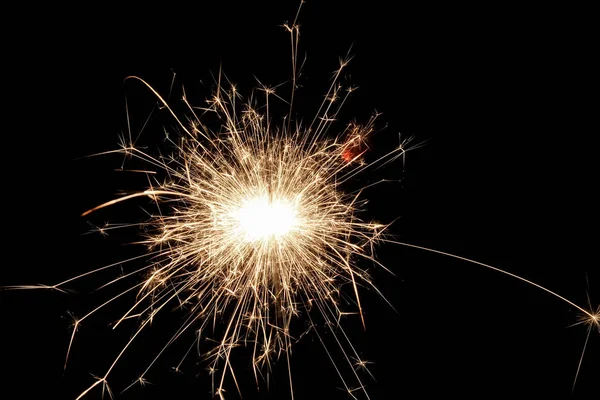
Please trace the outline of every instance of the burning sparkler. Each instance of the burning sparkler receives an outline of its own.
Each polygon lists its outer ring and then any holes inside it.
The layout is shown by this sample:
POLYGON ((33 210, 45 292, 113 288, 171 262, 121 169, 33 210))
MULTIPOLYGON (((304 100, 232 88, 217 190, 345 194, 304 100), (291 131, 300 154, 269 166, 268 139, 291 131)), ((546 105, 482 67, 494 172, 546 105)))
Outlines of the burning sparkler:
MULTIPOLYGON (((173 302, 193 304, 188 320, 172 340, 193 326, 201 331, 225 314, 225 333, 212 354, 214 370, 223 359, 222 375, 216 391, 221 397, 226 374, 235 375, 229 361, 231 351, 242 342, 251 343, 255 373, 259 375, 258 368, 270 363, 272 356, 285 353, 291 345, 290 326, 294 316, 311 308, 317 309, 327 323, 333 324, 342 312, 338 305, 339 289, 344 284, 351 285, 360 312, 359 284, 373 287, 367 274, 356 265, 355 258, 360 257, 372 260, 372 248, 384 230, 385 225, 361 221, 356 212, 362 203, 357 194, 344 194, 339 187, 367 166, 355 166, 344 157, 353 141, 325 140, 325 132, 329 123, 326 118, 317 119, 312 126, 276 127, 248 103, 235 110, 238 95, 233 88, 226 92, 219 86, 208 107, 201 111, 216 113, 222 120, 223 131, 217 133, 206 130, 197 115, 191 127, 180 124, 186 135, 177 145, 178 155, 166 162, 151 156, 130 145, 117 151, 135 156, 163 170, 170 177, 166 183, 154 182, 150 189, 105 203, 83 214, 139 196, 150 197, 159 204, 167 203, 170 213, 152 215, 151 229, 146 240, 152 261, 147 270, 146 280, 140 285, 137 302, 124 314, 117 324, 133 315, 144 315, 143 328, 157 312, 173 302)), ((374 118, 364 126, 348 125, 352 135, 367 136, 374 130, 374 118)), ((324 105, 332 120, 336 113, 333 100, 324 105)), ((388 159, 404 152, 404 147, 386 155, 388 159)), ((336 84, 332 88, 335 98, 340 88, 336 84)), ((166 107, 167 103, 156 93, 166 107)))
MULTIPOLYGON (((227 379, 231 379, 240 391, 230 354, 241 344, 252 350, 251 364, 257 380, 269 369, 273 360, 282 357, 287 359, 290 388, 293 384, 288 352, 303 331, 292 324, 302 314, 314 328, 314 317, 322 320, 340 347, 357 383, 358 390, 339 372, 340 379, 352 399, 360 393, 369 398, 357 369, 366 369, 368 362, 361 359, 338 321, 345 311, 341 303, 346 285, 364 325, 359 289, 363 285, 378 292, 360 261, 366 260, 383 268, 374 257, 373 249, 379 243, 395 243, 462 259, 511 276, 541 289, 579 309, 584 316, 581 323, 600 329, 599 311, 591 312, 555 293, 526 279, 491 266, 443 252, 394 241, 385 236, 388 225, 369 221, 361 213, 365 203, 360 191, 348 192, 343 187, 348 181, 372 167, 380 166, 404 156, 410 145, 410 139, 401 141, 396 148, 373 162, 365 163, 363 156, 368 147, 367 140, 375 131, 377 115, 362 125, 350 122, 342 133, 334 134, 329 129, 353 89, 340 85, 340 78, 349 61, 348 57, 341 61, 317 115, 307 124, 296 122, 292 115, 297 74, 299 28, 296 22, 285 26, 291 37, 293 75, 289 114, 278 123, 270 114, 269 101, 282 98, 271 87, 261 86, 264 101, 245 100, 221 73, 214 94, 201 108, 183 99, 190 121, 185 121, 151 85, 137 77, 129 77, 148 88, 174 120, 183 134, 176 140, 167 139, 176 148, 172 157, 156 157, 136 146, 131 134, 123 139, 121 148, 100 154, 122 154, 146 162, 150 186, 142 191, 114 199, 84 212, 83 216, 121 202, 140 197, 153 199, 156 207, 148 222, 140 223, 147 235, 141 242, 147 246, 148 252, 134 259, 147 258, 149 262, 144 267, 107 282, 105 287, 136 274, 145 277, 139 283, 114 296, 75 322, 67 358, 79 324, 101 308, 131 292, 137 293, 136 301, 118 319, 115 328, 128 318, 138 317, 142 323, 102 377, 79 395, 79 400, 98 385, 110 393, 107 382, 110 374, 138 335, 167 307, 190 305, 187 318, 134 384, 145 382, 145 375, 156 360, 173 342, 187 332, 197 332, 199 341, 203 333, 217 325, 223 326, 222 334, 207 357, 213 381, 213 394, 224 400, 227 379), (214 128, 203 123, 205 114, 213 116, 220 122, 214 128)), ((70 281, 123 264, 119 262, 49 287, 58 290, 70 281)), ((101 234, 112 227, 99 228, 101 234)))
MULTIPOLYGON (((109 153, 120 153, 141 159, 168 178, 164 181, 152 180, 149 189, 113 200, 86 211, 84 215, 135 197, 149 197, 155 201, 159 211, 152 214, 145 243, 148 247, 149 265, 144 268, 145 280, 124 292, 138 291, 136 302, 124 313, 115 326, 133 316, 141 317, 142 322, 138 330, 104 375, 78 397, 101 384, 106 391, 108 375, 135 338, 163 308, 172 304, 191 304, 190 316, 164 348, 188 330, 203 332, 215 324, 223 324, 224 332, 209 356, 211 371, 220 371, 213 393, 224 399, 224 384, 229 375, 237 385, 235 369, 231 362, 231 351, 242 343, 252 349, 252 366, 257 380, 274 359, 287 354, 296 337, 291 334, 292 319, 305 313, 312 322, 314 311, 330 327, 359 383, 359 388, 368 396, 354 367, 356 360, 365 366, 342 329, 336 326, 343 311, 340 302, 342 286, 349 285, 364 325, 358 286, 367 286, 377 290, 356 260, 363 258, 375 263, 373 248, 384 232, 386 225, 361 220, 358 212, 364 204, 358 193, 346 193, 342 188, 346 182, 372 165, 379 165, 404 155, 409 139, 371 165, 359 162, 364 152, 364 140, 375 131, 376 115, 363 125, 350 122, 344 132, 332 138, 328 130, 352 90, 341 85, 339 79, 348 62, 348 58, 342 60, 317 116, 307 126, 292 120, 291 113, 278 125, 269 114, 269 100, 278 96, 273 89, 263 86, 265 111, 251 101, 243 102, 235 87, 224 83, 225 79, 220 73, 215 92, 204 107, 197 107, 183 100, 191 116, 191 123, 183 123, 164 98, 141 78, 129 77, 144 84, 172 115, 184 134, 174 145, 177 153, 169 159, 154 157, 136 147, 130 136, 122 141, 122 148, 109 153), (215 115, 220 122, 214 131, 203 124, 202 114, 215 115)), ((299 29, 296 23, 287 26, 293 49, 297 48, 299 29)), ((339 375, 349 394, 356 391, 339 375)), ((294 51, 293 64, 295 82, 297 56, 294 51)), ((91 314, 75 321, 75 327, 91 314)), ((118 298, 119 294, 100 307, 118 298)))

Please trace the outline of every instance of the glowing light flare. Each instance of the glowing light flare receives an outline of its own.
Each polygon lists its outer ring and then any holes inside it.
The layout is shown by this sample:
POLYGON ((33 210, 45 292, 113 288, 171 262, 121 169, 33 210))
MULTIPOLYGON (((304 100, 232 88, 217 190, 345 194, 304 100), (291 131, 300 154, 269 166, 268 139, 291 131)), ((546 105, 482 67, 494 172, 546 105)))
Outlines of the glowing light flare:
POLYGON ((246 241, 253 242, 259 240, 279 239, 293 230, 298 225, 297 209, 296 205, 290 200, 283 198, 277 198, 271 199, 267 196, 261 196, 244 200, 240 207, 232 212, 232 216, 238 224, 237 231, 241 233, 246 241))

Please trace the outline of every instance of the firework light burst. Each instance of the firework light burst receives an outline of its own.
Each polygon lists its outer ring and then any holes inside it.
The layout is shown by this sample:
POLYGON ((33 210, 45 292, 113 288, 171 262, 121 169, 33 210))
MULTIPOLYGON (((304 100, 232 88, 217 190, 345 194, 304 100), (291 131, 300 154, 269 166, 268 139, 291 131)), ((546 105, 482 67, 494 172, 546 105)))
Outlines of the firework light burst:
MULTIPOLYGON (((341 89, 335 82, 324 106, 324 117, 317 118, 310 127, 286 125, 276 127, 250 104, 236 105, 238 95, 233 88, 225 91, 219 86, 208 107, 200 111, 214 113, 223 121, 218 132, 207 130, 196 115, 191 126, 181 125, 187 135, 177 144, 177 155, 167 161, 152 157, 131 145, 117 151, 137 157, 166 172, 169 178, 164 184, 157 181, 147 190, 111 201, 88 211, 84 215, 117 202, 141 196, 151 196, 166 212, 152 215, 146 240, 151 261, 145 272, 147 278, 139 286, 138 300, 120 319, 143 315, 142 329, 156 313, 172 302, 192 305, 189 318, 174 338, 193 327, 200 332, 207 330, 215 320, 226 326, 223 337, 212 353, 213 369, 224 363, 216 392, 221 395, 225 377, 229 373, 236 379, 229 361, 231 350, 243 342, 252 347, 255 375, 276 356, 286 353, 294 340, 289 332, 293 317, 315 308, 327 324, 336 324, 343 311, 337 306, 341 287, 347 284, 352 288, 360 312, 359 285, 373 287, 366 272, 360 269, 355 260, 365 258, 374 262, 373 247, 386 227, 382 224, 360 221, 357 211, 364 205, 358 194, 346 194, 340 188, 344 182, 368 166, 359 162, 360 152, 348 160, 345 156, 374 131, 375 118, 363 126, 351 124, 339 138, 327 141, 325 131, 337 112, 336 100, 341 89)), ((380 161, 385 161, 403 154, 403 145, 380 161)))
MULTIPOLYGON (((136 297, 115 322, 114 329, 128 319, 139 319, 138 328, 101 376, 76 398, 81 399, 95 389, 111 395, 108 379, 140 333, 149 327, 158 313, 177 308, 186 310, 186 318, 132 385, 146 383, 146 373, 172 344, 186 334, 194 338, 176 370, 210 332, 216 345, 203 353, 213 381, 212 395, 224 400, 229 383, 242 395, 232 354, 239 346, 250 350, 252 370, 257 382, 269 376, 273 363, 281 359, 287 364, 291 399, 294 395, 290 358, 292 345, 307 333, 317 336, 351 399, 370 398, 364 382, 369 362, 363 359, 340 323, 342 316, 354 312, 364 325, 360 291, 366 289, 380 294, 364 265, 387 269, 376 260, 375 247, 381 243, 395 243, 478 264, 539 288, 578 309, 582 316, 578 323, 589 326, 585 344, 594 328, 600 329, 600 310, 586 309, 548 289, 512 273, 456 255, 396 241, 387 235, 388 223, 372 222, 367 213, 363 189, 347 190, 355 177, 403 158, 406 152, 419 146, 401 138, 394 149, 374 161, 365 162, 368 139, 377 131, 377 113, 363 124, 351 122, 340 133, 331 128, 354 88, 340 83, 351 57, 342 58, 316 116, 304 122, 294 117, 294 99, 300 67, 298 57, 299 27, 297 22, 284 26, 291 37, 292 59, 291 95, 286 98, 277 89, 262 84, 248 100, 219 72, 214 93, 202 106, 181 98, 186 113, 176 112, 171 102, 140 77, 128 77, 148 89, 173 120, 180 136, 166 136, 173 153, 155 156, 137 144, 130 128, 119 149, 95 155, 122 154, 128 163, 132 158, 143 163, 149 186, 140 191, 119 197, 84 212, 84 216, 135 198, 150 198, 154 204, 148 220, 136 224, 145 234, 140 241, 148 250, 138 257, 112 264, 46 288, 62 290, 69 282, 144 259, 148 262, 105 283, 101 289, 131 278, 139 281, 74 321, 65 367, 80 324, 104 307, 134 293, 136 297), (324 327, 343 354, 341 361, 333 358, 319 333, 324 327), (282 119, 271 112, 273 102, 283 103, 289 112, 282 119)), ((96 229, 101 233, 131 225, 109 225, 96 229)))
MULTIPOLYGON (((213 379, 213 395, 224 398, 226 378, 230 377, 240 391, 230 353, 240 345, 251 348, 252 367, 257 380, 269 374, 273 359, 287 357, 290 384, 293 388, 289 351, 294 341, 307 332, 301 330, 292 335, 292 321, 301 314, 310 319, 309 330, 314 328, 313 315, 330 330, 358 384, 349 384, 343 374, 339 374, 345 388, 353 398, 359 390, 368 397, 357 370, 366 368, 367 361, 362 360, 338 322, 347 312, 340 303, 352 301, 363 323, 359 285, 378 291, 357 261, 364 259, 376 264, 373 249, 384 233, 386 225, 362 220, 360 212, 366 202, 360 196, 362 190, 348 193, 343 189, 345 183, 367 169, 394 161, 406 153, 410 139, 399 142, 397 148, 370 164, 363 161, 367 138, 374 133, 377 113, 364 124, 349 123, 341 134, 334 135, 328 130, 353 88, 340 85, 340 78, 349 61, 349 57, 342 59, 316 117, 305 124, 292 120, 293 94, 297 72, 298 24, 285 25, 292 41, 293 85, 291 100, 285 101, 273 89, 263 85, 259 89, 263 100, 245 100, 220 72, 214 95, 200 108, 183 99, 190 119, 184 123, 163 97, 141 78, 131 77, 147 87, 171 115, 183 134, 176 141, 169 140, 176 150, 171 157, 154 157, 136 146, 131 134, 122 140, 121 149, 101 154, 119 153, 139 159, 151 167, 146 172, 151 179, 150 188, 118 198, 86 211, 83 216, 117 203, 138 197, 150 197, 158 206, 148 222, 139 224, 145 228, 149 264, 134 273, 144 276, 145 280, 121 293, 75 322, 71 344, 78 326, 86 317, 128 292, 137 291, 136 301, 115 324, 116 329, 124 320, 134 317, 141 319, 139 328, 105 374, 77 398, 82 398, 94 387, 101 385, 103 392, 111 392, 107 382, 109 374, 138 334, 150 324, 156 314, 166 307, 190 305, 188 318, 166 345, 164 350, 185 332, 194 331, 199 339, 217 325, 224 327, 216 346, 206 354, 213 379), (290 113, 278 124, 270 114, 269 102, 286 101, 290 113), (353 298, 342 301, 345 286, 349 287, 353 298), (216 119, 215 129, 202 122, 209 117, 216 119)), ((145 372, 133 383, 144 383, 145 372)), ((112 284, 131 275, 127 274, 106 284, 112 284)))

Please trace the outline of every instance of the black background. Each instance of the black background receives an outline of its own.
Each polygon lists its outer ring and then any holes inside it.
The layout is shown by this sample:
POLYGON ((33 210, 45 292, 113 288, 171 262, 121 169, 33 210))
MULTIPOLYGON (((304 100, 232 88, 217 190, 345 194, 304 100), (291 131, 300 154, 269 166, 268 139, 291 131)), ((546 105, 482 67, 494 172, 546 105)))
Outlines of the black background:
MULTIPOLYGON (((358 89, 340 115, 340 126, 350 118, 365 122, 374 110, 381 111, 380 132, 370 142, 374 154, 388 152, 400 133, 426 145, 408 154, 404 171, 399 162, 362 179, 364 185, 385 177, 403 181, 367 191, 369 216, 386 223, 400 217, 390 230, 399 240, 461 255, 516 273, 587 307, 587 290, 597 305, 599 277, 595 250, 597 211, 595 147, 598 79, 584 10, 502 6, 470 7, 424 5, 419 9, 379 1, 318 4, 308 1, 301 13, 301 54, 307 56, 298 108, 309 112, 326 90, 328 79, 348 50, 355 56, 345 75, 358 89)), ((290 78, 289 36, 279 25, 294 18, 296 4, 222 2, 212 6, 73 9, 36 10, 39 15, 8 35, 4 50, 3 175, 4 250, 0 285, 53 283, 144 251, 141 247, 123 245, 136 239, 135 230, 116 231, 106 239, 86 234, 92 224, 139 221, 142 202, 121 205, 81 219, 81 212, 115 197, 119 191, 144 187, 144 180, 112 172, 122 162, 119 157, 80 158, 88 154, 114 149, 127 126, 125 100, 127 95, 132 125, 139 129, 155 100, 141 85, 123 79, 136 74, 165 94, 176 72, 175 88, 184 85, 191 98, 200 101, 211 93, 212 77, 220 68, 247 93, 259 80, 275 85, 290 78)), ((363 294, 367 332, 355 318, 345 321, 358 351, 370 362, 376 381, 365 378, 372 399, 453 397, 582 398, 591 392, 598 375, 598 335, 592 333, 574 394, 570 391, 587 332, 583 326, 567 328, 578 320, 577 309, 534 287, 479 266, 394 245, 383 245, 377 250, 380 261, 398 276, 374 269, 375 282, 398 312, 370 291, 363 294)), ((85 294, 115 275, 103 274, 67 286, 79 293, 66 295, 49 291, 1 291, 0 300, 2 327, 2 391, 10 398, 74 398, 94 381, 90 374, 102 375, 130 335, 133 324, 113 331, 107 326, 130 304, 124 301, 86 321, 76 338, 69 367, 63 375, 62 365, 70 333, 68 310, 81 317, 106 297, 85 294)), ((192 336, 167 355, 146 376, 153 385, 133 388, 117 398, 209 399, 210 385, 204 366, 189 362, 183 376, 169 372, 192 336)), ((292 366, 296 399, 344 399, 349 398, 315 336, 306 336, 293 351, 292 366)), ((174 313, 155 323, 125 357, 108 382, 117 393, 140 374, 183 315, 174 313)), ((245 363, 239 359, 244 398, 281 399, 289 395, 285 361, 275 364, 270 390, 257 392, 245 363)), ((171 126, 173 121, 157 118, 154 127, 171 126)), ((237 398, 232 383, 227 387, 230 398, 237 398)), ((159 143, 149 130, 147 142, 159 143)), ((98 389, 85 398, 101 398, 98 389)))

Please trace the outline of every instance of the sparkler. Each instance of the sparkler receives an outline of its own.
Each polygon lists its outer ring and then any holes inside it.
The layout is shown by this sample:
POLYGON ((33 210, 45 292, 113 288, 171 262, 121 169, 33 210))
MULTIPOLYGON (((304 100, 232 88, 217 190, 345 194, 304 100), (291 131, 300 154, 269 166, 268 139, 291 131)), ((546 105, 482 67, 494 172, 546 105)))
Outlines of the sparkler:
MULTIPOLYGON (((234 369, 230 362, 230 352, 242 342, 252 347, 254 373, 258 379, 260 367, 268 366, 272 357, 288 352, 293 340, 289 330, 293 317, 312 308, 316 309, 328 324, 334 324, 342 312, 338 304, 340 286, 351 285, 360 312, 359 285, 373 286, 367 274, 356 265, 354 258, 361 257, 374 261, 371 250, 386 227, 381 224, 361 221, 355 213, 363 203, 356 194, 344 194, 340 189, 342 184, 368 166, 354 163, 360 154, 349 160, 343 157, 354 144, 374 131, 375 117, 364 126, 349 124, 341 139, 327 140, 325 133, 339 106, 334 105, 342 88, 334 82, 323 109, 325 113, 308 127, 288 124, 276 127, 253 107, 244 103, 236 110, 238 95, 234 88, 224 92, 220 84, 209 105, 200 111, 214 113, 222 120, 222 131, 215 133, 202 126, 197 111, 189 104, 194 120, 190 127, 184 124, 173 114, 186 134, 177 145, 177 155, 168 161, 155 158, 131 145, 116 151, 137 157, 163 170, 170 177, 165 183, 153 182, 148 190, 116 199, 89 210, 84 215, 119 202, 141 196, 153 198, 157 204, 165 203, 171 208, 170 213, 152 215, 148 237, 142 242, 148 245, 152 261, 145 271, 146 279, 138 286, 139 294, 136 302, 115 325, 134 315, 144 315, 141 331, 167 303, 192 304, 189 318, 172 340, 193 327, 202 333, 216 320, 224 319, 225 332, 211 355, 213 369, 224 362, 216 393, 223 398, 225 377, 230 373, 235 381, 234 369)), ((401 155, 406 147, 402 146, 385 156, 382 161, 401 155)), ((166 108, 171 109, 158 93, 154 92, 166 108)), ((267 98, 274 92, 265 88, 267 98)), ((343 61, 338 76, 347 63, 343 61)), ((297 35, 296 27, 289 30, 297 35)))
MULTIPOLYGON (((283 100, 273 88, 261 86, 263 101, 244 101, 237 89, 220 74, 215 93, 203 107, 197 107, 183 98, 190 120, 185 122, 152 86, 140 78, 130 77, 147 87, 172 116, 183 136, 169 141, 176 149, 171 157, 156 157, 137 147, 130 131, 119 149, 100 154, 122 154, 145 162, 150 183, 148 189, 112 200, 87 211, 82 216, 137 197, 151 198, 157 205, 148 222, 139 223, 147 232, 142 242, 149 250, 140 257, 150 260, 144 267, 108 282, 108 286, 134 275, 145 277, 140 283, 116 295, 75 322, 67 359, 79 324, 103 307, 129 293, 137 292, 136 300, 117 321, 115 328, 129 318, 140 317, 141 325, 101 378, 80 394, 79 399, 100 385, 109 394, 108 377, 135 339, 153 320, 158 313, 173 305, 190 307, 188 318, 134 383, 143 383, 145 374, 167 348, 186 332, 195 331, 199 338, 216 324, 223 327, 222 336, 207 357, 214 383, 213 394, 224 400, 226 381, 229 377, 240 391, 230 354, 241 344, 251 349, 253 370, 257 380, 269 370, 274 359, 286 357, 291 388, 292 378, 288 352, 299 335, 292 334, 294 321, 302 314, 314 325, 315 314, 322 319, 341 348, 358 384, 358 391, 339 373, 344 386, 353 399, 360 392, 369 397, 355 366, 366 368, 368 362, 361 359, 338 321, 346 312, 341 304, 344 295, 343 286, 349 287, 357 311, 364 325, 359 289, 364 286, 377 291, 367 272, 361 266, 361 259, 381 266, 373 255, 377 243, 394 243, 462 259, 513 277, 545 291, 580 310, 589 335, 593 327, 600 329, 599 310, 592 312, 543 287, 521 277, 494 267, 447 253, 395 241, 385 236, 388 225, 361 219, 365 203, 358 192, 345 192, 344 185, 359 174, 402 157, 410 147, 410 138, 379 159, 367 164, 362 159, 366 139, 375 132, 376 115, 363 125, 350 123, 340 135, 331 134, 330 128, 353 89, 340 85, 340 78, 349 61, 348 57, 342 60, 316 116, 307 125, 294 121, 292 112, 297 73, 298 24, 286 25, 292 44, 293 81, 289 115, 278 124, 270 113, 269 103, 274 100, 283 100), (219 123, 214 129, 202 122, 206 115, 217 117, 219 123)), ((49 287, 58 290, 71 281, 123 264, 119 262, 49 287)), ((119 226, 98 229, 102 233, 119 226)))
MULTIPOLYGON (((189 317, 159 354, 185 332, 194 329, 200 337, 215 324, 223 324, 224 333, 208 356, 213 378, 213 394, 224 399, 226 377, 231 377, 240 391, 230 353, 241 343, 252 349, 252 367, 257 380, 271 365, 273 358, 287 356, 290 386, 292 379, 288 352, 296 337, 291 332, 293 318, 304 313, 314 326, 312 315, 316 312, 342 348, 361 390, 368 396, 354 367, 356 363, 367 368, 337 322, 344 313, 340 303, 343 285, 350 286, 363 324, 359 285, 377 290, 357 261, 361 258, 376 263, 372 250, 385 231, 386 225, 361 220, 359 213, 365 202, 358 192, 346 193, 341 189, 346 182, 370 167, 392 161, 405 154, 410 140, 402 141, 398 147, 372 164, 363 163, 364 142, 375 130, 376 114, 364 125, 349 123, 343 133, 332 138, 328 130, 353 88, 345 88, 338 82, 350 58, 341 61, 316 117, 307 125, 292 120, 293 93, 289 102, 290 112, 280 125, 273 122, 269 106, 271 99, 280 98, 273 89, 263 85, 264 111, 252 100, 244 102, 234 86, 220 74, 215 92, 204 107, 196 107, 183 99, 192 122, 184 123, 163 97, 141 78, 133 77, 147 87, 172 116, 184 134, 179 140, 170 142, 177 149, 172 157, 154 157, 136 147, 131 135, 122 141, 121 149, 101 154, 120 153, 140 159, 167 177, 165 181, 151 180, 149 189, 112 200, 85 212, 83 216, 117 203, 138 197, 150 197, 156 202, 157 210, 146 225, 147 237, 141 242, 148 246, 149 264, 137 273, 145 274, 145 280, 115 297, 75 322, 71 345, 78 325, 100 308, 134 289, 138 293, 136 301, 115 324, 115 328, 128 318, 141 317, 140 327, 103 376, 81 394, 80 399, 99 384, 108 392, 107 378, 137 335, 150 324, 156 314, 171 304, 190 305, 189 317), (202 122, 206 114, 215 115, 219 122, 215 131, 202 122)), ((299 29, 296 23, 287 26, 293 49, 297 48, 299 29)), ((355 391, 340 373, 344 386, 353 397, 355 391)), ((297 53, 294 49, 292 61, 295 87, 297 53)), ((138 381, 143 382, 145 371, 138 381)))

